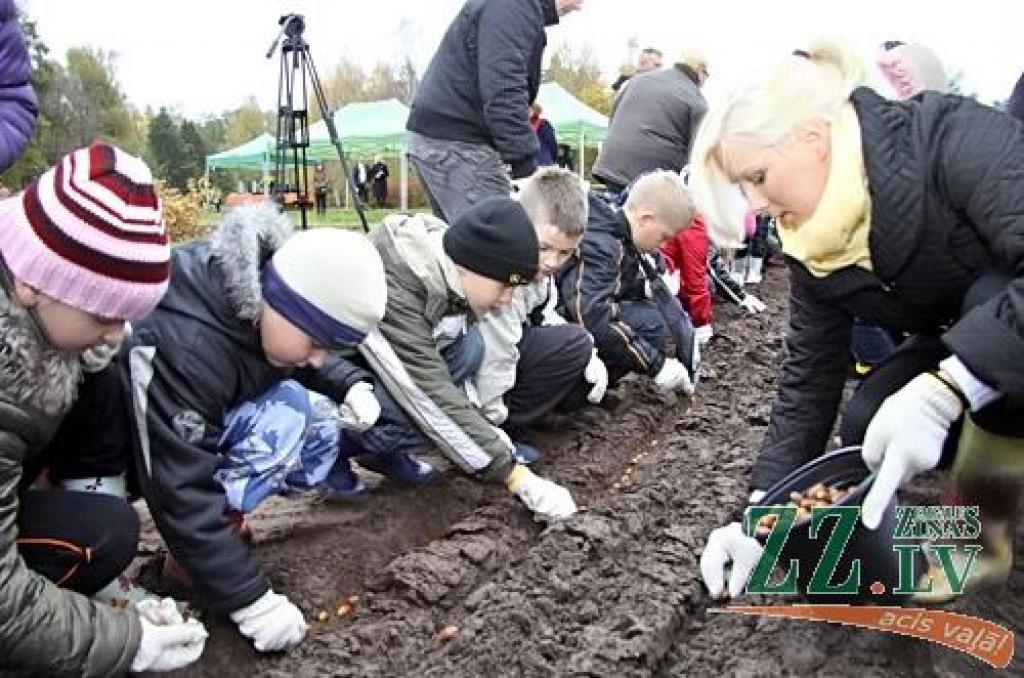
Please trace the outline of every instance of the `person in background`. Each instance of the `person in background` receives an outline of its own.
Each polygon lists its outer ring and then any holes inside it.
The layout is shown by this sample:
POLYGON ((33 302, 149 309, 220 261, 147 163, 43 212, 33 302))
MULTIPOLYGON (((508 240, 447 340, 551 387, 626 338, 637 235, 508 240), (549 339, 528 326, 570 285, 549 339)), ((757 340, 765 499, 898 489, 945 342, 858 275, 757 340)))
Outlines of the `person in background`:
POLYGON ((690 315, 699 340, 703 344, 707 343, 713 335, 712 318, 712 304, 708 265, 709 247, 706 223, 702 215, 697 213, 689 226, 661 245, 660 252, 665 261, 670 278, 675 281, 669 286, 676 288, 678 297, 683 307, 690 315))
POLYGON ((362 161, 357 161, 353 167, 352 172, 352 179, 356 189, 358 200, 365 205, 368 201, 369 189, 369 173, 366 164, 362 161))
POLYGON ((616 81, 612 83, 611 88, 618 95, 622 88, 630 79, 634 75, 660 69, 662 65, 663 54, 661 50, 651 47, 647 47, 640 51, 638 64, 634 72, 630 73, 628 69, 619 76, 616 81))
POLYGON ((573 159, 573 154, 571 149, 568 144, 558 144, 557 149, 556 163, 560 168, 567 169, 570 171, 575 171, 575 167, 573 159))
POLYGON ((388 196, 388 189, 389 169, 387 165, 384 161, 381 154, 376 155, 374 164, 370 170, 370 174, 372 182, 373 193, 378 209, 385 209, 388 196))
POLYGON ((558 144, 554 128, 548 120, 542 117, 542 107, 535 101, 530 107, 529 119, 531 128, 537 136, 539 147, 537 158, 537 167, 555 165, 558 151, 558 144))
POLYGON ((949 79, 940 59, 933 50, 923 44, 888 41, 881 45, 876 58, 877 65, 899 100, 906 100, 925 90, 944 92, 949 91, 949 79))
POLYGON ((529 177, 537 167, 538 142, 525 113, 539 90, 546 37, 545 27, 557 24, 562 17, 582 7, 584 0, 471 0, 463 6, 449 26, 416 91, 406 125, 408 157, 423 183, 435 216, 449 224, 471 205, 489 196, 508 197, 511 188, 506 165, 510 165, 512 180, 529 177))
POLYGON ((612 111, 607 135, 592 173, 613 192, 620 193, 643 173, 658 169, 679 172, 688 162, 692 142, 701 119, 708 107, 700 90, 708 76, 707 62, 700 54, 689 52, 683 54, 671 68, 644 73, 633 78, 617 100, 612 111))
POLYGON ((318 163, 315 168, 314 173, 314 192, 316 211, 317 215, 322 217, 326 215, 328 190, 328 184, 325 167, 322 163, 318 163))

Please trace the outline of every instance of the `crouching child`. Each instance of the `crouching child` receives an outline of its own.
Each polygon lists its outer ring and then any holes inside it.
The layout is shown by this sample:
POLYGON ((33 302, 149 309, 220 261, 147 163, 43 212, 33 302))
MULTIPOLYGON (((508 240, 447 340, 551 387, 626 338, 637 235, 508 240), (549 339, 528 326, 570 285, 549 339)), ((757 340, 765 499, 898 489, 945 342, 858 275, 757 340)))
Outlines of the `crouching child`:
POLYGON ((589 198, 589 212, 587 230, 581 246, 558 277, 563 311, 569 319, 586 327, 594 337, 598 352, 608 369, 610 383, 614 384, 627 373, 634 372, 652 377, 656 385, 663 389, 691 394, 694 389, 693 368, 666 352, 670 331, 661 311, 649 295, 649 278, 641 267, 641 256, 657 252, 658 248, 688 226, 694 218, 695 208, 687 188, 677 174, 666 171, 655 171, 637 178, 621 210, 592 192, 589 198))
POLYGON ((516 463, 513 445, 508 435, 482 415, 473 385, 485 352, 478 321, 510 304, 514 288, 534 282, 538 272, 539 246, 533 224, 523 207, 509 198, 489 198, 469 208, 450 226, 428 215, 397 215, 389 218, 370 235, 384 263, 388 289, 387 308, 378 334, 371 333, 361 349, 394 396, 420 428, 458 467, 480 479, 505 484, 540 519, 561 519, 576 513, 575 505, 567 489, 533 474, 525 465, 516 463))
POLYGON ((301 642, 307 627, 301 610, 276 592, 253 558, 238 528, 238 513, 250 511, 269 495, 325 487, 329 490, 352 490, 351 441, 376 426, 381 413, 370 374, 330 350, 356 347, 384 314, 386 292, 382 264, 373 246, 361 234, 326 228, 294 234, 291 221, 269 205, 239 207, 226 214, 211 238, 173 249, 171 285, 155 311, 136 325, 119 358, 128 387, 140 486, 173 559, 169 561, 213 610, 228 614, 259 651, 285 650, 301 642))

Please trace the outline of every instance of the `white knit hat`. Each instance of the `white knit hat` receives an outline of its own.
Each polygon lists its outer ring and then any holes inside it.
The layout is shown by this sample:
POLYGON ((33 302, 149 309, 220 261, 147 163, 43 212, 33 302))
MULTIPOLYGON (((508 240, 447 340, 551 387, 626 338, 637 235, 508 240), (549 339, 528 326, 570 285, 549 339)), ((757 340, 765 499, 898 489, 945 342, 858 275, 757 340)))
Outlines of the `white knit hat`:
POLYGON ((387 298, 384 268, 377 250, 364 235, 355 232, 332 228, 319 228, 295 234, 278 249, 264 271, 263 280, 264 297, 267 303, 326 348, 358 344, 383 317, 387 298))

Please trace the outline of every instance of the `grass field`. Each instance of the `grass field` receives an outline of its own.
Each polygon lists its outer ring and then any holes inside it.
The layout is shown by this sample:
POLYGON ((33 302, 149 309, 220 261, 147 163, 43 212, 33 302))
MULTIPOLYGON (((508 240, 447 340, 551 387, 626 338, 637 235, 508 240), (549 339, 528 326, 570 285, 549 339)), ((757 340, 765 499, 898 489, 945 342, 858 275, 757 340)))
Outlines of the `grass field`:
MULTIPOLYGON (((348 210, 336 208, 330 208, 323 217, 318 216, 314 210, 307 211, 307 222, 310 227, 331 226, 350 228, 357 228, 361 227, 357 212, 353 209, 348 210)), ((372 228, 381 222, 386 215, 402 212, 399 210, 385 210, 371 209, 366 211, 367 222, 372 228)), ((214 225, 219 218, 219 214, 212 210, 204 210, 199 217, 202 225, 214 225)), ((286 213, 298 227, 300 223, 300 212, 296 210, 288 210, 286 213)), ((429 211, 425 209, 413 209, 412 211, 429 211)))

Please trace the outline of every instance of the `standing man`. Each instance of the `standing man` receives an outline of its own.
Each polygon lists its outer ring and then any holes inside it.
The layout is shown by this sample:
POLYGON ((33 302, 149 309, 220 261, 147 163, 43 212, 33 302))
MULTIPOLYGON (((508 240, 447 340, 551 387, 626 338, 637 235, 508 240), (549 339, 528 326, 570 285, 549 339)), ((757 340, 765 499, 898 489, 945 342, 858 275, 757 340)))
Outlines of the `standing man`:
POLYGON ((467 208, 487 196, 508 196, 511 188, 505 165, 511 165, 513 179, 531 176, 537 167, 538 140, 528 121, 527 109, 536 97, 541 78, 542 55, 546 44, 545 27, 559 23, 559 18, 581 7, 584 0, 468 0, 450 25, 419 86, 407 121, 409 158, 418 173, 437 217, 450 224, 467 208))
POLYGON ((630 73, 628 69, 619 76, 619 77, 611 86, 617 97, 621 89, 633 76, 638 74, 661 69, 663 54, 660 50, 652 47, 647 47, 641 51, 638 65, 634 73, 630 73))
POLYGON ((692 142, 707 106, 700 89, 708 77, 707 61, 697 53, 683 54, 673 67, 635 76, 617 98, 612 111, 608 133, 592 173, 613 191, 620 192, 643 173, 658 169, 679 172, 688 162, 692 142))

